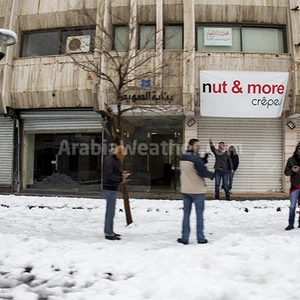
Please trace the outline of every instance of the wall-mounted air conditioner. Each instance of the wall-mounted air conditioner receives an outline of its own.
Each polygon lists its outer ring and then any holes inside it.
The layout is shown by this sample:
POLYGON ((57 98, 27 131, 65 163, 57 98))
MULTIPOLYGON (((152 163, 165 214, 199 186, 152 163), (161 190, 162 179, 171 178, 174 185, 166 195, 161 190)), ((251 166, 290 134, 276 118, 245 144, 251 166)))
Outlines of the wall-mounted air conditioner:
POLYGON ((90 51, 91 37, 90 35, 84 35, 82 36, 71 36, 67 38, 66 47, 66 52, 69 53, 77 53, 88 52, 90 51))

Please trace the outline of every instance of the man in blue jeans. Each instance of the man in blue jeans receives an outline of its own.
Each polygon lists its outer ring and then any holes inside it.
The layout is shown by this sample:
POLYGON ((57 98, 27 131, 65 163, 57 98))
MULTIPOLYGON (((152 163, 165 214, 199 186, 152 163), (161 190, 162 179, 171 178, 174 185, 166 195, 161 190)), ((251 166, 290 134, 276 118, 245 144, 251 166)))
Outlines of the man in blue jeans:
POLYGON ((197 240, 199 244, 204 244, 208 242, 204 235, 204 221, 203 216, 205 205, 205 193, 206 191, 204 178, 208 178, 213 179, 214 173, 208 171, 199 155, 200 143, 198 139, 190 139, 187 152, 181 157, 180 164, 181 173, 180 178, 181 186, 181 190, 184 206, 184 213, 182 225, 182 237, 177 240, 180 243, 186 245, 189 243, 190 227, 190 215, 193 203, 195 204, 197 224, 197 240))
POLYGON ((131 174, 126 171, 120 172, 120 165, 123 160, 127 154, 127 151, 124 146, 119 145, 113 150, 111 154, 106 157, 103 164, 103 188, 102 193, 106 200, 106 204, 105 223, 104 230, 105 238, 109 240, 121 240, 120 235, 115 233, 113 230, 113 222, 115 214, 116 199, 117 197, 119 184, 125 183, 127 181, 127 177, 131 174))
MULTIPOLYGON (((286 176, 290 176, 290 180, 291 184, 290 189, 290 203, 288 225, 285 229, 286 230, 290 230, 294 229, 295 213, 298 202, 298 200, 300 197, 300 163, 300 143, 298 143, 294 152, 292 156, 288 159, 286 164, 284 173, 286 176)), ((300 228, 300 216, 299 214, 298 224, 298 228, 300 228)))
POLYGON ((229 190, 228 181, 229 172, 234 172, 232 163, 231 158, 227 151, 226 146, 224 142, 219 142, 217 150, 213 144, 212 139, 213 138, 209 138, 209 142, 211 150, 215 156, 215 163, 214 167, 215 171, 215 199, 219 199, 220 186, 221 180, 222 178, 223 186, 226 196, 226 200, 230 200, 230 194, 229 190))

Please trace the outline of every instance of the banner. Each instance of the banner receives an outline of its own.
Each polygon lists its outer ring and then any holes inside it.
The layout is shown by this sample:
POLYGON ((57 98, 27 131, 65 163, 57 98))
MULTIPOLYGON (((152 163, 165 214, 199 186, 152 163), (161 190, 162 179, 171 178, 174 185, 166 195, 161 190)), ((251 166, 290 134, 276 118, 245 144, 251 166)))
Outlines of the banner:
POLYGON ((281 116, 286 92, 289 72, 258 72, 236 71, 200 71, 200 115, 204 116, 221 117, 275 118, 281 116))

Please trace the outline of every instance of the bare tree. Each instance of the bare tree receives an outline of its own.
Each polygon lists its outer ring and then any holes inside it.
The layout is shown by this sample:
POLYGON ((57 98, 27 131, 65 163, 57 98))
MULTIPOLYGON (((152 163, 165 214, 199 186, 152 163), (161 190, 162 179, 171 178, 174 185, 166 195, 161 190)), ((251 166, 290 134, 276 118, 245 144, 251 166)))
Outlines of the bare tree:
MULTIPOLYGON (((99 3, 97 16, 93 16, 88 10, 84 9, 77 13, 88 24, 96 24, 96 32, 92 42, 94 53, 93 57, 87 54, 83 56, 69 54, 75 64, 91 74, 96 80, 95 86, 99 97, 99 107, 102 107, 102 115, 105 121, 105 129, 114 144, 120 144, 122 136, 122 117, 125 112, 153 111, 157 113, 177 110, 179 106, 174 100, 176 93, 171 96, 164 96, 164 81, 182 76, 182 63, 184 56, 188 55, 189 51, 169 51, 164 54, 163 48, 177 36, 173 34, 164 37, 163 28, 157 29, 155 25, 138 25, 136 4, 121 12, 113 10, 109 0, 99 3), (149 85, 145 90, 139 86, 143 82, 149 85), (174 74, 174 69, 180 70, 174 74)), ((124 198, 129 203, 126 185, 122 185, 124 198)), ((177 89, 177 97, 180 93, 180 89, 177 89)), ((127 223, 133 221, 127 220, 127 223)))
POLYGON ((174 73, 174 66, 182 63, 183 57, 188 55, 188 51, 170 51, 166 54, 163 53, 163 48, 177 35, 175 34, 164 37, 162 29, 157 30, 153 24, 154 30, 145 30, 148 25, 139 25, 137 19, 136 13, 132 7, 122 16, 113 12, 111 6, 105 5, 111 1, 103 1, 102 9, 99 10, 96 20, 93 20, 91 15, 84 9, 79 12, 83 19, 89 19, 89 23, 96 23, 96 33, 92 43, 94 46, 94 56, 85 55, 85 60, 80 59, 77 55, 69 54, 74 63, 97 78, 96 86, 100 95, 106 95, 107 100, 104 104, 104 118, 112 123, 112 141, 119 145, 121 138, 121 119, 123 114, 129 111, 154 110, 153 104, 160 104, 155 106, 155 111, 158 112, 172 111, 177 109, 176 105, 171 104, 173 98, 165 98, 165 101, 158 95, 147 94, 144 96, 137 93, 143 92, 139 86, 142 81, 151 82, 151 86, 162 92, 164 83, 162 78, 178 77, 182 75, 182 71, 174 73), (141 31, 145 32, 140 41, 137 36, 141 31), (114 104, 116 106, 116 110, 111 109, 114 104))

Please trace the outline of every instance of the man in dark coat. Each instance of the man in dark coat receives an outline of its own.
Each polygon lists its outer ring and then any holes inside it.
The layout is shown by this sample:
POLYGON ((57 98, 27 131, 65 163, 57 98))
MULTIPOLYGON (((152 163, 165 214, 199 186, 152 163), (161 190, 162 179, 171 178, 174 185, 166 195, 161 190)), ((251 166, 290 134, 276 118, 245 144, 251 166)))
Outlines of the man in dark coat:
POLYGON ((105 238, 111 240, 119 240, 121 239, 119 234, 114 233, 113 228, 113 220, 115 215, 116 197, 117 199, 118 188, 119 184, 125 183, 127 181, 127 177, 131 174, 127 171, 121 172, 120 167, 121 162, 127 154, 127 150, 122 146, 117 146, 112 152, 112 154, 107 156, 104 161, 103 166, 103 188, 102 192, 106 200, 106 204, 105 223, 104 230, 105 238))
POLYGON ((219 199, 219 195, 221 179, 223 183, 226 196, 226 200, 230 200, 230 194, 228 184, 228 171, 232 172, 233 171, 233 167, 232 162, 230 156, 227 151, 226 146, 224 142, 219 142, 217 150, 213 144, 212 139, 213 138, 209 138, 209 141, 211 150, 215 156, 215 163, 214 167, 215 171, 215 199, 219 199))
MULTIPOLYGON (((300 163, 300 143, 298 143, 294 152, 292 156, 288 159, 286 164, 284 173, 286 176, 290 176, 290 180, 291 184, 290 189, 290 202, 288 226, 284 229, 286 230, 290 230, 294 229, 295 213, 298 202, 298 200, 300 196, 300 171, 299 173, 300 167, 299 169, 300 163)), ((298 224, 298 228, 300 228, 300 215, 299 217, 298 224)))

